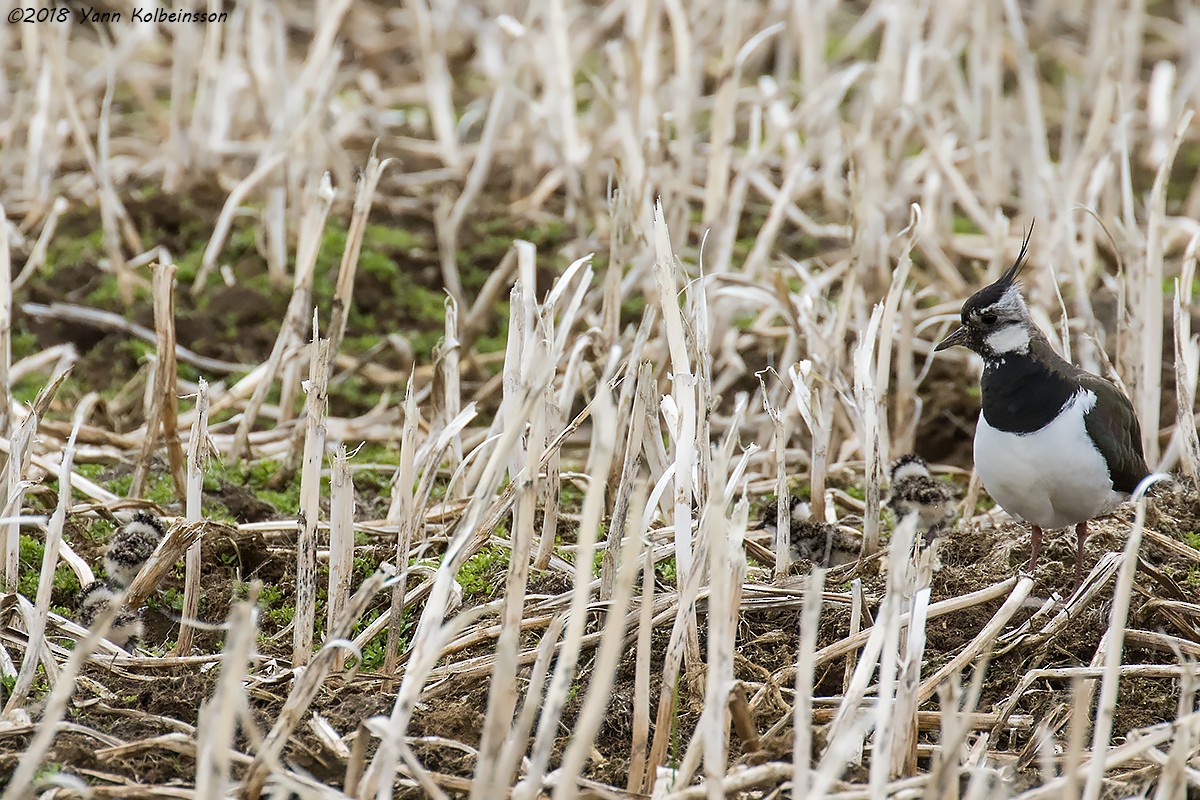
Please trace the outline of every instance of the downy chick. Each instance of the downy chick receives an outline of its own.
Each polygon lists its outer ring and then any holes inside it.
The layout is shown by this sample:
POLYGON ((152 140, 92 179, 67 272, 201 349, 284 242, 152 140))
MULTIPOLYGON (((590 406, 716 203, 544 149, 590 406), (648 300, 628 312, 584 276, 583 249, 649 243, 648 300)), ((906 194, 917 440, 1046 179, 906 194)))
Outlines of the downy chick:
MULTIPOLYGON (((97 580, 90 583, 79 592, 79 624, 90 629, 96 620, 111 606, 115 599, 115 594, 107 582, 102 580, 97 580)), ((110 626, 106 638, 122 649, 131 650, 143 634, 143 626, 140 612, 119 611, 110 626)))
POLYGON ((167 530, 165 523, 159 518, 144 511, 138 511, 134 517, 112 536, 108 550, 104 558, 105 569, 113 585, 120 588, 127 588, 156 549, 167 530))
MULTIPOLYGON (((790 502, 790 553, 793 560, 806 560, 823 567, 832 568, 857 561, 861 548, 861 537, 830 524, 813 520, 808 505, 798 497, 792 496, 790 502)), ((777 529, 777 506, 771 503, 764 511, 761 527, 770 532, 773 537, 777 529)))
POLYGON ((945 482, 932 477, 927 464, 920 456, 911 453, 900 457, 891 466, 890 493, 885 505, 892 509, 898 522, 911 514, 917 514, 917 533, 923 533, 927 544, 947 527, 954 519, 957 494, 953 487, 945 482))

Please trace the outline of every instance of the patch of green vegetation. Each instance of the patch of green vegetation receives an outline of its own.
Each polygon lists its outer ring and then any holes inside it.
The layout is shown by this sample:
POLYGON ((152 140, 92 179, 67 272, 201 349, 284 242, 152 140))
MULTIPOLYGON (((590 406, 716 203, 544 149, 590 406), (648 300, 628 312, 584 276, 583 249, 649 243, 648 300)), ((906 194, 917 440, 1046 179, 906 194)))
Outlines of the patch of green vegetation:
POLYGON ((757 317, 756 315, 741 315, 734 318, 733 323, 737 330, 744 332, 749 331, 757 317))
POLYGON ((95 480, 100 479, 107 468, 107 465, 99 463, 85 463, 76 465, 75 470, 77 473, 89 479, 95 480))
POLYGON ((1200 568, 1196 567, 1190 567, 1188 571, 1187 582, 1192 589, 1200 590, 1200 568))
MULTIPOLYGON (((295 516, 299 509, 300 476, 297 471, 284 486, 276 486, 274 480, 281 464, 273 460, 263 460, 248 464, 243 462, 234 464, 211 460, 205 470, 204 486, 205 492, 219 492, 223 481, 228 484, 244 486, 252 490, 256 496, 273 506, 282 516, 295 516)), ((323 491, 327 492, 328 478, 323 478, 323 491)))
MULTIPOLYGON (((361 667, 370 670, 378 670, 384 665, 387 652, 386 646, 388 635, 386 630, 367 643, 362 649, 362 660, 361 667)), ((415 624, 415 616, 410 612, 406 612, 402 617, 398 647, 398 653, 403 653, 408 647, 415 624)), ((351 638, 357 637, 382 615, 388 613, 387 608, 369 610, 355 623, 351 638)))
POLYGON ((288 486, 281 490, 266 488, 257 489, 257 493, 260 499, 264 500, 272 505, 282 514, 293 516, 299 514, 299 498, 300 488, 299 475, 296 475, 288 486))
MULTIPOLYGON (((387 636, 385 632, 368 642, 362 649, 362 661, 361 666, 366 669, 377 670, 383 666, 386 658, 386 648, 387 636)), ((358 635, 380 616, 381 611, 368 611, 354 626, 354 636, 358 635)), ((406 641, 401 645, 401 650, 407 645, 406 641)))
MULTIPOLYGON (((147 500, 162 506, 166 506, 176 502, 177 498, 173 480, 168 472, 153 470, 148 476, 143 496, 147 500)), ((105 487, 110 491, 121 496, 129 496, 132 484, 132 473, 113 478, 105 483, 105 487)))
POLYGON ((647 302, 645 295, 641 293, 634 293, 624 298, 621 303, 620 310, 620 318, 622 325, 634 324, 640 320, 644 312, 647 302))
POLYGON ((46 384, 42 376, 32 375, 22 379, 13 386, 11 393, 13 399, 22 404, 32 405, 41 389, 46 384))
POLYGON ((364 463, 398 465, 400 460, 399 442, 395 443, 367 443, 353 451, 352 463, 364 463))
POLYGON ((96 263, 104 254, 104 236, 102 227, 96 224, 88 233, 80 235, 65 235, 67 226, 60 222, 60 234, 51 239, 47 252, 45 266, 46 271, 52 273, 57 269, 64 266, 71 266, 88 263, 96 263))
POLYGON ((1183 537, 1185 542, 1191 547, 1200 551, 1200 532, 1192 531, 1184 533, 1183 537))
MULTIPOLYGON (((36 597, 45 550, 43 542, 26 534, 20 534, 19 539, 19 567, 18 592, 31 600, 36 597)), ((55 570, 52 596, 60 599, 73 598, 80 589, 78 578, 72 570, 64 564, 59 564, 55 570)), ((54 612, 64 616, 72 616, 72 610, 62 605, 52 603, 51 608, 54 612)))
MULTIPOLYGON (((1179 276, 1170 276, 1163 279, 1163 293, 1173 297, 1175 289, 1175 282, 1179 276)), ((1192 280, 1191 293, 1193 297, 1200 296, 1200 275, 1195 275, 1192 280)))
POLYGON ((956 213, 953 218, 953 232, 963 234, 981 234, 983 232, 974 221, 967 215, 960 213, 956 213))
POLYGON ((108 481, 106 488, 119 495, 127 496, 132 486, 132 475, 129 474, 120 476, 108 481))
POLYGON ((343 406, 351 408, 369 408, 377 403, 380 395, 379 390, 360 375, 355 374, 334 382, 328 388, 328 395, 331 409, 334 413, 343 406))
POLYGON ((293 618, 295 610, 294 603, 289 604, 289 600, 279 586, 271 584, 264 584, 259 595, 258 604, 265 618, 280 627, 286 626, 293 618))
POLYGON ((579 511, 582 507, 584 492, 573 482, 568 480, 562 482, 559 493, 559 500, 560 508, 571 511, 579 511))
POLYGON ((52 761, 44 763, 37 768, 33 779, 35 783, 40 783, 56 776, 62 773, 63 769, 61 764, 57 762, 52 761))
POLYGON ((38 352, 40 349, 36 335, 29 331, 17 330, 12 330, 10 343, 12 358, 14 362, 38 352))
MULTIPOLYGON (((106 275, 87 294, 85 299, 87 305, 102 307, 112 307, 121 303, 121 298, 118 283, 115 277, 106 275)), ((135 286, 135 295, 144 298, 149 298, 149 293, 143 288, 135 286)))
POLYGON ((161 506, 166 506, 178 500, 175 489, 174 482, 170 474, 166 472, 152 472, 149 477, 145 492, 144 498, 161 506))
POLYGON ((376 572, 382 562, 387 560, 385 548, 367 548, 355 552, 352 564, 352 575, 354 581, 359 582, 366 579, 376 572))
POLYGON ((386 498, 390 494, 391 477, 389 473, 379 470, 365 469, 353 472, 352 481, 356 491, 370 495, 386 498))
POLYGON ((485 545, 481 550, 465 562, 457 575, 457 579, 463 590, 464 599, 492 599, 500 590, 504 582, 502 577, 507 569, 509 558, 509 549, 498 545, 485 545))
POLYGON ((182 612, 184 604, 184 596, 182 590, 174 587, 167 587, 160 592, 152 599, 178 612, 182 612))
POLYGON ((678 575, 677 564, 673 555, 659 562, 655 566, 655 574, 657 579, 664 584, 671 586, 676 586, 678 579, 678 575))
POLYGON ((387 249, 394 251, 410 251, 431 246, 427 236, 419 235, 402 227, 372 223, 367 223, 364 234, 364 250, 368 248, 372 250, 387 249))
MULTIPOLYGON (((507 345, 508 332, 509 304, 507 300, 497 303, 496 318, 499 322, 495 330, 489 333, 480 334, 476 340, 475 347, 480 353, 490 353, 503 351, 507 345)), ((487 365, 498 370, 501 365, 487 365)))

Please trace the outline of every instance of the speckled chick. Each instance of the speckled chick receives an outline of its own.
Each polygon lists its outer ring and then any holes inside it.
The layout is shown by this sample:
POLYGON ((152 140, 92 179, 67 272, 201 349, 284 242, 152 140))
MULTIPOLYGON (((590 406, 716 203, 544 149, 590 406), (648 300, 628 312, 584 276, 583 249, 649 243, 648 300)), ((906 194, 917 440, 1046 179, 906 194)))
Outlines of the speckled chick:
POLYGON ((140 510, 134 517, 112 536, 108 550, 104 558, 105 569, 113 585, 122 588, 127 588, 153 553, 166 532, 166 525, 160 518, 140 510))
MULTIPOLYGON (((834 567, 857 561, 861 548, 861 537, 830 524, 812 520, 808 505, 798 497, 792 496, 790 503, 790 553, 793 560, 802 559, 824 567, 834 567)), ((777 528, 777 506, 771 503, 765 508, 761 527, 769 531, 773 537, 777 528)))
POLYGON ((899 458, 892 464, 890 472, 891 476, 890 493, 886 503, 899 521, 912 513, 917 515, 917 531, 924 534, 926 541, 930 541, 952 522, 958 497, 955 488, 943 481, 933 478, 926 463, 920 456, 910 453, 899 458))
MULTIPOLYGON (((90 583, 79 592, 79 623, 83 626, 91 628, 93 624, 111 605, 115 598, 114 592, 106 581, 97 580, 90 583)), ((131 650, 143 634, 143 625, 140 612, 121 611, 116 616, 109 628, 106 638, 114 644, 126 650, 131 650)))
POLYGON ((106 581, 102 580, 94 580, 81 589, 78 597, 79 613, 79 624, 88 628, 94 621, 110 604, 114 598, 114 594, 106 581))

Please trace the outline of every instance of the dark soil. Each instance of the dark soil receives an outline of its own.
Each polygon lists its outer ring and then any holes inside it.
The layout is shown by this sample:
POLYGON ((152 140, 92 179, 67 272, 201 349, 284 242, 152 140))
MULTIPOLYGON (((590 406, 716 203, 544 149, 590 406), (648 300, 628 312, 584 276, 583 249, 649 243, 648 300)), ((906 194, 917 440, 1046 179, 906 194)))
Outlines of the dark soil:
MULTIPOLYGON (((180 263, 176 291, 176 336, 179 344, 201 355, 243 365, 262 364, 273 348, 293 287, 274 285, 267 279, 265 259, 236 224, 219 261, 229 266, 233 282, 228 286, 215 274, 204 291, 194 298, 190 290, 196 266, 225 198, 213 189, 169 196, 148 187, 132 191, 126 205, 144 241, 163 245, 180 263)), ((138 374, 144 352, 153 351, 153 344, 135 343, 129 334, 82 323, 32 317, 19 309, 22 303, 52 304, 60 301, 113 312, 152 330, 154 326, 148 268, 137 271, 134 301, 127 307, 117 295, 115 277, 96 266, 104 256, 95 238, 102 225, 97 211, 80 207, 64 214, 46 265, 14 297, 14 331, 33 333, 36 350, 63 343, 73 344, 81 355, 73 374, 79 385, 65 385, 53 412, 66 417, 85 387, 116 390, 138 374)), ((390 216, 378 206, 372 215, 373 230, 401 232, 411 244, 368 237, 355 281, 354 302, 341 352, 393 370, 408 371, 413 362, 393 347, 367 345, 398 333, 411 336, 415 360, 428 364, 443 328, 441 302, 444 292, 431 219, 417 216, 390 216)), ((494 216, 508 221, 505 225, 465 223, 460 236, 460 271, 469 303, 516 237, 539 243, 538 291, 545 292, 562 267, 556 251, 566 236, 557 226, 530 227, 507 211, 494 216)), ((314 304, 320 309, 323 334, 327 328, 349 209, 334 208, 314 276, 314 304)), ((356 416, 373 408, 382 389, 344 381, 330 388, 331 415, 356 416)), ((136 403, 116 418, 99 420, 125 432, 143 424, 141 404, 136 403)), ((482 332, 484 336, 502 335, 507 326, 507 296, 482 332)), ((475 370, 467 359, 464 389, 491 376, 475 370)), ((181 363, 181 374, 190 380, 202 375, 195 368, 181 363)), ((23 266, 23 254, 16 253, 13 266, 14 274, 23 266)), ((222 375, 202 374, 212 383, 222 375)))

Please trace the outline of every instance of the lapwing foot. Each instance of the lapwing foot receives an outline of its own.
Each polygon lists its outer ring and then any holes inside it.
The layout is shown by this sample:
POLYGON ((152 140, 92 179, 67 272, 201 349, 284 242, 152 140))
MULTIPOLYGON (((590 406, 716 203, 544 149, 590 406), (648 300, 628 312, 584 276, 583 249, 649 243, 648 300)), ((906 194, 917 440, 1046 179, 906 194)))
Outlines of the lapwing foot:
POLYGON ((1031 574, 1035 570, 1041 545, 1042 533, 1042 529, 1037 526, 1031 526, 1031 554, 1028 568, 1031 574))
POLYGON ((1087 525, 1087 521, 1076 524, 1077 544, 1076 579, 1075 584, 1076 591, 1081 586, 1083 577, 1083 562, 1085 554, 1085 541, 1088 534, 1087 525))

